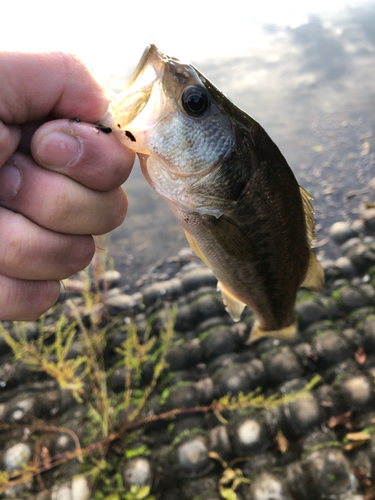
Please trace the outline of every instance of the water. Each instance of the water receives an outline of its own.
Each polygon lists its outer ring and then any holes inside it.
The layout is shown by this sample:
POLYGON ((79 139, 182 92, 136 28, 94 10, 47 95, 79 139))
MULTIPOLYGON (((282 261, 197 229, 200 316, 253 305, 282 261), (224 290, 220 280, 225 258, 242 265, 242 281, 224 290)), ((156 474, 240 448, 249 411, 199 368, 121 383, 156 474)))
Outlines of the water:
MULTIPOLYGON (((344 198, 347 192, 366 187, 375 174, 375 98, 374 81, 375 69, 375 2, 350 6, 329 14, 314 14, 305 22, 295 27, 261 23, 261 42, 247 48, 239 47, 237 54, 211 57, 191 62, 229 97, 262 125, 280 148, 300 183, 313 196, 318 241, 325 240, 329 225, 338 220, 358 218, 361 204, 375 199, 375 191, 348 199, 344 198)), ((182 247, 187 246, 182 230, 166 204, 145 182, 136 163, 130 178, 124 186, 129 198, 129 209, 125 223, 111 234, 110 253, 114 257, 116 266, 130 281, 134 281, 157 261, 177 253, 182 247)), ((130 68, 122 75, 98 74, 93 66, 92 71, 110 88, 119 92, 134 68, 130 68)), ((326 257, 335 257, 335 247, 329 243, 319 248, 319 252, 326 257)), ((181 57, 178 53, 167 52, 170 56, 181 57)))

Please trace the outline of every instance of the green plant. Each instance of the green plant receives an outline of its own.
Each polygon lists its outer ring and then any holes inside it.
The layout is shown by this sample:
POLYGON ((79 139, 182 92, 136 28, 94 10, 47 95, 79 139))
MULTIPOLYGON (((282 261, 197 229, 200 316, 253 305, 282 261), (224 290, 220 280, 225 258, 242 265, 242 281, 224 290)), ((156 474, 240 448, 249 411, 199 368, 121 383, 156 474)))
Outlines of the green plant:
POLYGON ((48 375, 56 380, 61 388, 70 390, 77 401, 82 403, 85 369, 81 374, 77 374, 79 368, 85 365, 86 360, 86 356, 80 356, 75 359, 66 359, 69 350, 76 334, 76 323, 69 324, 65 317, 61 316, 53 328, 44 325, 44 318, 41 318, 38 338, 33 341, 28 339, 25 323, 13 322, 13 336, 0 324, 0 332, 3 337, 12 350, 15 359, 21 361, 31 369, 44 372, 48 375))
POLYGON ((150 490, 149 486, 142 486, 142 487, 135 485, 131 486, 131 487, 129 492, 125 493, 124 498, 124 500, 153 500, 156 498, 152 495, 150 495, 150 490))
POLYGON ((156 385, 160 377, 167 366, 166 355, 173 336, 176 313, 176 309, 171 309, 164 327, 160 333, 158 340, 155 336, 150 338, 150 326, 146 332, 145 337, 142 343, 140 342, 135 325, 130 323, 128 330, 128 336, 120 348, 115 349, 119 354, 123 356, 126 372, 124 398, 123 404, 118 408, 127 410, 134 405, 134 410, 129 414, 128 419, 132 423, 140 414, 156 385), (133 390, 140 385, 140 381, 143 365, 148 359, 153 360, 155 364, 152 380, 148 387, 144 389, 142 394, 136 393, 133 390), (155 345, 158 341, 158 347, 155 345))
POLYGON ((238 500, 238 497, 235 491, 240 485, 245 484, 250 484, 251 482, 249 479, 244 477, 241 469, 232 467, 237 462, 235 461, 229 464, 222 459, 219 454, 215 452, 212 452, 208 455, 212 458, 219 461, 223 468, 223 473, 221 478, 219 481, 219 490, 220 494, 224 500, 238 500))

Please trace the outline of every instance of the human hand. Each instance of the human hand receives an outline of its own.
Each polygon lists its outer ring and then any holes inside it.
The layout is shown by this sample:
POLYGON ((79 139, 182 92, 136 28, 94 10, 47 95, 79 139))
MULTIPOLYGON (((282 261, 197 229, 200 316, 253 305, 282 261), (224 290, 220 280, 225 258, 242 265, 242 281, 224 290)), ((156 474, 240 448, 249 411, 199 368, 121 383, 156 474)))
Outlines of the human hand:
POLYGON ((102 89, 83 64, 71 55, 56 52, 28 54, 22 53, 0 52, 0 198, 0 320, 35 320, 57 300, 60 290, 59 281, 86 267, 93 257, 95 246, 91 235, 107 233, 121 224, 125 217, 127 208, 127 198, 120 186, 127 179, 134 161, 134 154, 123 146, 113 137, 97 130, 93 124, 105 113, 109 100, 102 89), (74 117, 80 117, 81 123, 68 121, 74 117))

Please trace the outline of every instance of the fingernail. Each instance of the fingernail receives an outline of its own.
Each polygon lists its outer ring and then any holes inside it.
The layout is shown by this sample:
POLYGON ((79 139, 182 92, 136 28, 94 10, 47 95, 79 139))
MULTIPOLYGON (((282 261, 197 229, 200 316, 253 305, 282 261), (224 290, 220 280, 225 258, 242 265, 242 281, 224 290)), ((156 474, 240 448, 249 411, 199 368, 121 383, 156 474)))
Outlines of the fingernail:
POLYGON ((10 163, 5 163, 0 169, 0 200, 4 201, 9 200, 15 196, 18 190, 21 183, 21 174, 17 166, 10 163))
POLYGON ((81 144, 78 138, 68 133, 58 131, 54 131, 43 138, 39 145, 37 152, 40 161, 46 166, 59 167, 65 167, 73 165, 78 159, 81 153, 81 144))

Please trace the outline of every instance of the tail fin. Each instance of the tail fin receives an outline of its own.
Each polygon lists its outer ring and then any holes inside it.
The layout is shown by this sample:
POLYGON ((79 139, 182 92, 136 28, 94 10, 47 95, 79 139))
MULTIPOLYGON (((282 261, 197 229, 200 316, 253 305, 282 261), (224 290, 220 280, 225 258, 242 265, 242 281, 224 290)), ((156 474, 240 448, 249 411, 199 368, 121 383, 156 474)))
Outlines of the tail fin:
POLYGON ((291 341, 297 334, 297 323, 296 321, 289 326, 279 330, 269 330, 271 331, 263 330, 260 326, 258 321, 256 319, 251 331, 250 336, 246 343, 249 345, 254 342, 264 337, 272 337, 277 339, 291 341))

